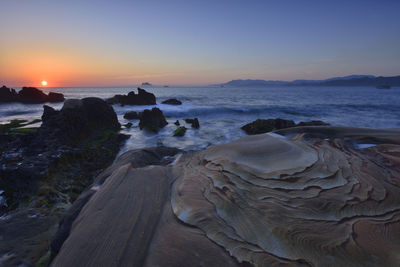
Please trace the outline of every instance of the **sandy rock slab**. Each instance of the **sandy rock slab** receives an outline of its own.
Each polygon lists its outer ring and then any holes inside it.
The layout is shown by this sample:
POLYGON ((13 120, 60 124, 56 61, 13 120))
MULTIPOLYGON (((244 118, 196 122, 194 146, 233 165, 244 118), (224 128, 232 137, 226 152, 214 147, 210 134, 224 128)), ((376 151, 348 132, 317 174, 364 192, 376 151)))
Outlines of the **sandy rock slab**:
POLYGON ((113 171, 98 191, 83 208, 72 226, 71 232, 54 261, 53 266, 290 266, 400 266, 400 130, 372 130, 331 127, 297 127, 286 131, 245 137, 229 144, 214 146, 200 152, 184 154, 173 165, 136 168, 128 163, 113 167, 113 171))

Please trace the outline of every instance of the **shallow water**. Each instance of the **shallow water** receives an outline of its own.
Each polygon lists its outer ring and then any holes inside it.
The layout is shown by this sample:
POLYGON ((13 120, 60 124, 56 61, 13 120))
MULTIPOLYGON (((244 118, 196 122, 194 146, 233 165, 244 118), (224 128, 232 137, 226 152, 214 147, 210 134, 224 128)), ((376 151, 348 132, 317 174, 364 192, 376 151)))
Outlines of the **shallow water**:
MULTIPOLYGON (((247 88, 221 87, 145 87, 144 89, 155 94, 159 103, 168 98, 177 98, 183 102, 182 106, 157 105, 163 112, 169 124, 157 134, 148 133, 139 130, 138 121, 131 121, 134 125, 129 129, 124 129, 122 132, 132 135, 123 148, 122 152, 131 149, 152 146, 159 144, 176 147, 188 150, 193 149, 197 150, 213 144, 225 143, 246 135, 239 127, 258 118, 278 118, 291 119, 296 122, 314 120, 322 120, 333 125, 378 128, 400 128, 400 88, 396 87, 389 90, 382 90, 371 87, 280 87, 253 87, 247 88), (178 120, 184 125, 183 118, 199 117, 201 127, 197 130, 189 128, 184 137, 173 137, 172 133, 177 127, 172 123, 178 120)), ((41 104, 27 104, 13 103, 11 104, 0 104, 0 122, 4 122, 14 119, 23 119, 32 120, 40 117, 43 109, 41 104)), ((63 93, 66 98, 80 98, 92 96, 107 98, 117 94, 125 94, 135 88, 44 88, 43 90, 63 93)), ((154 106, 125 106, 113 105, 122 124, 129 122, 123 118, 123 114, 128 111, 140 111, 154 106)), ((61 108, 62 103, 49 105, 57 109, 61 108)))

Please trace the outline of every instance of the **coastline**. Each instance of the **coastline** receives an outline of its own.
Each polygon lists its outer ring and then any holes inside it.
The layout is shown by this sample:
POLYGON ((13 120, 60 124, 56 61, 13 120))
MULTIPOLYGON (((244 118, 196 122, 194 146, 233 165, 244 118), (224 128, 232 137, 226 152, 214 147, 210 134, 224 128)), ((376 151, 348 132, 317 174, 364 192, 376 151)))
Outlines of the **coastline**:
MULTIPOLYGON (((255 148, 243 154, 240 143, 254 139, 255 146, 261 148, 266 141, 265 151, 278 146, 283 142, 304 142, 303 149, 316 142, 339 142, 342 151, 353 150, 361 154, 379 147, 392 146, 396 147, 400 142, 398 138, 400 130, 356 128, 327 126, 325 122, 308 120, 304 122, 279 119, 259 119, 244 126, 240 121, 235 124, 241 135, 266 133, 269 138, 265 139, 265 134, 244 137, 221 141, 227 145, 214 142, 195 150, 167 147, 161 142, 157 142, 157 147, 130 149, 122 146, 127 138, 124 133, 142 133, 154 138, 167 134, 171 140, 190 140, 194 134, 208 129, 209 123, 197 118, 185 120, 182 114, 174 124, 175 117, 167 117, 168 124, 166 126, 163 112, 146 103, 139 106, 128 106, 129 111, 148 109, 149 115, 146 123, 141 111, 135 112, 137 118, 121 120, 115 111, 118 104, 113 107, 100 98, 84 98, 80 100, 68 99, 58 111, 45 104, 41 121, 13 121, 8 125, 2 124, 2 150, 15 158, 2 158, 1 184, 8 186, 1 194, 7 196, 9 205, 0 218, 0 228, 7 240, 0 247, 1 260, 8 264, 18 264, 26 262, 46 264, 55 259, 58 266, 71 264, 66 258, 56 259, 59 252, 63 253, 62 246, 74 232, 74 224, 93 197, 102 189, 102 185, 114 179, 131 179, 117 176, 127 166, 147 178, 136 185, 141 187, 149 177, 159 176, 161 186, 154 184, 148 187, 156 187, 154 192, 146 196, 138 195, 140 199, 147 199, 147 205, 157 204, 162 212, 158 214, 151 212, 147 214, 149 220, 162 221, 175 220, 173 228, 178 231, 188 232, 181 225, 189 224, 186 213, 181 211, 179 201, 168 197, 175 190, 172 185, 178 178, 175 167, 179 165, 179 172, 190 172, 192 167, 188 168, 184 162, 208 153, 214 154, 192 164, 194 169, 200 161, 211 162, 218 158, 232 160, 228 155, 238 154, 238 162, 243 162, 250 158, 255 161, 247 163, 251 166, 265 157, 263 150, 259 154, 255 148), (142 122, 160 133, 138 129, 142 122), (184 127, 183 137, 173 136, 173 132, 180 127, 184 127), (152 165, 160 165, 153 173, 148 173, 147 168, 153 169, 152 165), (29 245, 20 246, 21 240, 30 239, 29 245), (219 150, 221 146, 220 152, 206 152, 219 150), (20 227, 23 231, 15 232, 20 227), (14 180, 18 183, 6 182, 14 180), (162 198, 154 202, 158 196, 162 198), (166 181, 163 176, 169 177, 166 181), (173 209, 172 213, 166 210, 173 209)), ((216 252, 215 256, 233 266, 239 263, 253 262, 257 260, 236 255, 233 258, 224 253, 230 248, 210 236, 204 237, 205 227, 197 225, 202 230, 193 237, 205 246, 205 253, 216 252), (221 246, 216 248, 211 245, 210 240, 221 246)), ((165 254, 147 258, 150 263, 159 260, 172 261, 165 254)), ((232 201, 232 192, 226 190, 232 184, 228 183, 228 187, 217 186, 225 196, 232 201)), ((182 251, 185 258, 189 252, 183 248, 187 245, 189 250, 197 247, 190 242, 176 248, 182 251)), ((146 233, 159 232, 158 226, 145 230, 147 226, 138 221, 146 233)), ((85 235, 92 231, 90 226, 87 230, 79 230, 79 235, 85 235)), ((152 246, 153 238, 149 235, 145 241, 148 246, 152 246)), ((262 175, 263 170, 252 170, 252 175, 262 175)), ((215 258, 210 258, 208 264, 221 262, 215 258)), ((79 252, 75 252, 77 260, 85 256, 79 252)), ((137 254, 130 260, 136 260, 144 256, 137 254)), ((147 208, 133 206, 137 212, 147 208)), ((279 162, 274 162, 271 166, 282 167, 279 162)), ((210 171, 218 171, 219 167, 212 167, 210 171)), ((330 158, 325 164, 335 163, 330 158)), ((74 247, 77 241, 68 241, 74 247)), ((163 109, 170 106, 157 104, 163 109)), ((273 262, 277 260, 273 257, 267 261, 273 262)), ((285 169, 296 162, 292 161, 285 169)), ((129 190, 123 194, 132 194, 129 190)), ((163 231, 161 235, 169 235, 163 231)), ((90 262, 94 259, 85 259, 90 262)), ((130 139, 135 140, 135 135, 130 139)))

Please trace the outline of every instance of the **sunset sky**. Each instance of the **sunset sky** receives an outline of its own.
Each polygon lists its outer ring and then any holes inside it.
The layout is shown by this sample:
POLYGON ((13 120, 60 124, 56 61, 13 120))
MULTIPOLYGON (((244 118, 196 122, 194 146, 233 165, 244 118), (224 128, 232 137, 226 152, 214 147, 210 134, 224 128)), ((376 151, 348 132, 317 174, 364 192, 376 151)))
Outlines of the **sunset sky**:
POLYGON ((326 1, 300 0, 252 1, 189 1, 82 1, 0 0, 0 85, 17 86, 30 85, 39 87, 42 80, 48 81, 48 86, 128 86, 148 82, 161 85, 200 85, 218 83, 241 78, 289 80, 298 79, 319 79, 353 74, 400 75, 400 0, 326 1))

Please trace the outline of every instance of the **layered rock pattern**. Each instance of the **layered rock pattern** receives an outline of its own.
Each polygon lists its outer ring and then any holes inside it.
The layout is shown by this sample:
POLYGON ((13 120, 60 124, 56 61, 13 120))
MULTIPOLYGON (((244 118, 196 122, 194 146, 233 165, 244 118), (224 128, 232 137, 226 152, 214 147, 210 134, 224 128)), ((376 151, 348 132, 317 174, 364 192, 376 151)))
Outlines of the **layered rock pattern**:
POLYGON ((249 266, 398 266, 400 246, 400 130, 380 131, 316 126, 294 128, 279 132, 287 137, 280 138, 266 134, 246 137, 229 144, 215 146, 200 152, 183 155, 173 167, 156 167, 134 168, 127 162, 114 167, 113 172, 100 189, 82 210, 72 226, 71 234, 64 244, 52 266, 101 266, 107 264, 119 265, 156 266, 162 264, 170 266, 233 266, 241 264, 249 266), (367 147, 359 144, 367 141, 374 141, 374 146, 367 147))

